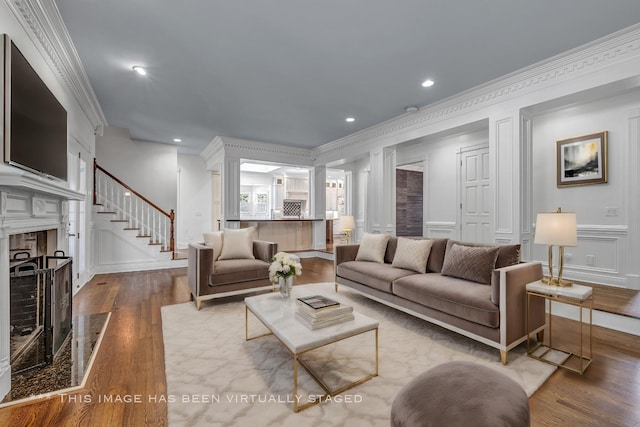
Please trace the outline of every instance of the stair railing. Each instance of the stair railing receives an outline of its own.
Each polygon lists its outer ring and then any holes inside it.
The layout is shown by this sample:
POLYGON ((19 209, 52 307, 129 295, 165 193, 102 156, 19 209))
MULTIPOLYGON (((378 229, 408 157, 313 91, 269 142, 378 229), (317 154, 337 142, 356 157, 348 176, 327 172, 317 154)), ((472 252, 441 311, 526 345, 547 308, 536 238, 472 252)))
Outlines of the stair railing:
POLYGON ((128 185, 96 163, 94 158, 93 205, 103 206, 103 211, 115 213, 116 217, 115 221, 127 223, 126 229, 133 230, 138 230, 138 237, 149 238, 150 245, 161 245, 161 251, 173 253, 171 258, 175 258, 175 241, 174 232, 175 214, 173 209, 168 213, 162 209, 128 185))

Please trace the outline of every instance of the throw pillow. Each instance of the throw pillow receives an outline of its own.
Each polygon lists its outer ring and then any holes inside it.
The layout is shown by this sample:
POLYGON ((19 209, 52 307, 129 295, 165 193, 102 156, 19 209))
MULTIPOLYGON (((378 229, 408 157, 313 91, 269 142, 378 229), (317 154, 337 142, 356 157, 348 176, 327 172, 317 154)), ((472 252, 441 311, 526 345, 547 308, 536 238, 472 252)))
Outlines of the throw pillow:
POLYGON ((490 284, 492 272, 495 266, 499 248, 497 247, 477 247, 465 246, 454 244, 446 252, 443 266, 441 274, 468 280, 483 284, 490 284))
POLYGON ((203 233, 204 237, 204 242, 205 246, 213 247, 213 254, 214 252, 213 260, 216 261, 220 255, 222 250, 223 244, 223 238, 224 236, 222 231, 215 232, 207 232, 203 233))
POLYGON ((221 255, 219 256, 218 260, 235 259, 255 259, 253 252, 253 244, 254 226, 242 229, 226 229, 224 232, 224 237, 221 255))
POLYGON ((427 263, 433 242, 432 240, 420 240, 398 237, 397 242, 397 248, 393 259, 392 266, 398 268, 408 269, 420 273, 425 273, 426 269, 427 263))
POLYGON ((384 263, 384 258, 388 241, 390 237, 388 234, 378 234, 364 233, 363 237, 356 256, 356 261, 368 261, 380 263, 384 263))

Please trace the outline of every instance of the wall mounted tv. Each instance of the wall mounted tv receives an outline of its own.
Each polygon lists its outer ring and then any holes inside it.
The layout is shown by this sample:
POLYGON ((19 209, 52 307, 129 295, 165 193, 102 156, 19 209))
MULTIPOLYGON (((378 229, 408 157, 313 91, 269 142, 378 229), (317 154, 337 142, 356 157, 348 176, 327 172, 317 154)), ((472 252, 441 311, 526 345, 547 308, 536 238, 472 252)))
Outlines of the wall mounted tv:
POLYGON ((60 180, 67 180, 67 112, 52 93, 8 36, 3 35, 4 63, 4 162, 35 173, 60 180))

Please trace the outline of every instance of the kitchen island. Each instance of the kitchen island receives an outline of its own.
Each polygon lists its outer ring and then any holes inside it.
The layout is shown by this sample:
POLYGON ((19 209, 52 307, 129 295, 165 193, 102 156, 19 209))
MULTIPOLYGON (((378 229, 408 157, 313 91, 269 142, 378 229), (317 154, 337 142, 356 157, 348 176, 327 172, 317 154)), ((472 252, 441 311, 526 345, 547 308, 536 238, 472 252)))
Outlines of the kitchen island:
POLYGON ((313 249, 313 227, 315 222, 325 220, 317 219, 281 218, 283 219, 271 219, 259 220, 243 219, 239 220, 240 224, 240 228, 252 227, 256 227, 256 232, 255 239, 270 241, 278 243, 278 251, 304 251, 313 249))

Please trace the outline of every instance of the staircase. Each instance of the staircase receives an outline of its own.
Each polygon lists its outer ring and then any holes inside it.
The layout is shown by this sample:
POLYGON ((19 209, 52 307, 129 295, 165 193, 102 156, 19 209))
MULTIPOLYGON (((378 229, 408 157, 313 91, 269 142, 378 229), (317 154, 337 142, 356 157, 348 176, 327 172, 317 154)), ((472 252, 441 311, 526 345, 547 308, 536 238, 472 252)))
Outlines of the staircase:
MULTIPOLYGON (((167 265, 161 262, 175 259, 174 233, 175 215, 174 210, 166 212, 131 187, 97 164, 94 159, 94 190, 93 194, 94 216, 98 231, 98 252, 106 261, 102 260, 99 264, 111 264, 115 267, 109 271, 132 271, 136 269, 167 268, 167 265), (128 268, 125 264, 130 264, 128 268)), ((105 266, 105 271, 110 269, 105 266)))

